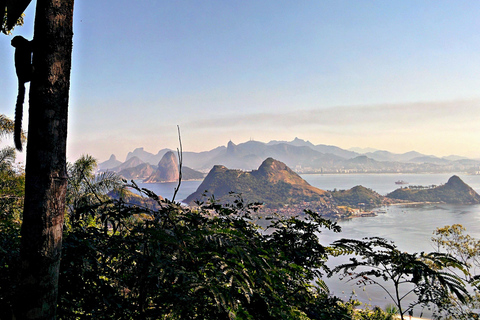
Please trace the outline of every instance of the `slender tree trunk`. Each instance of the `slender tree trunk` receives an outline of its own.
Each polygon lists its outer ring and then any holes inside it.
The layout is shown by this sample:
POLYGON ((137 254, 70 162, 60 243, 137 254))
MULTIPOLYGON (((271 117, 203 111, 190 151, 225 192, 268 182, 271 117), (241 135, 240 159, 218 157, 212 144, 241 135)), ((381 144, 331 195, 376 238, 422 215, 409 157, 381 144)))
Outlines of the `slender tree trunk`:
POLYGON ((67 182, 66 178, 66 153, 67 123, 73 30, 73 0, 37 0, 34 35, 34 52, 33 57, 34 73, 30 88, 30 101, 26 166, 25 203, 21 236, 21 266, 15 304, 16 319, 54 319, 57 305, 59 267, 60 263, 67 182))

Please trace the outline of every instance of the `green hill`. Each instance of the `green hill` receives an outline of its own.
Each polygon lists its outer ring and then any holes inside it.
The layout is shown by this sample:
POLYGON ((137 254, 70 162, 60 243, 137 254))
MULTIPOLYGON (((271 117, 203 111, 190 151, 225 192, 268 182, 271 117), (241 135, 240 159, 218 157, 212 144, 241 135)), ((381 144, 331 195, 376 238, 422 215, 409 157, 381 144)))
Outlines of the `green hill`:
POLYGON ((196 191, 183 201, 189 204, 193 204, 195 200, 206 201, 212 194, 217 199, 224 202, 228 200, 228 196, 231 192, 240 193, 247 202, 261 202, 270 207, 275 207, 290 204, 314 201, 323 201, 324 196, 328 194, 326 191, 316 188, 310 185, 283 163, 268 157, 260 166, 257 170, 250 171, 234 170, 229 169, 224 166, 217 165, 213 167, 196 191))
POLYGON ((394 199, 405 200, 415 202, 440 202, 454 204, 480 204, 480 196, 469 186, 462 181, 459 177, 454 175, 450 178, 446 184, 433 188, 401 188, 389 193, 386 197, 394 199))
POLYGON ((337 205, 344 206, 357 207, 361 206, 374 207, 382 205, 384 202, 384 197, 374 191, 360 185, 352 188, 348 190, 335 190, 330 192, 335 201, 337 205))

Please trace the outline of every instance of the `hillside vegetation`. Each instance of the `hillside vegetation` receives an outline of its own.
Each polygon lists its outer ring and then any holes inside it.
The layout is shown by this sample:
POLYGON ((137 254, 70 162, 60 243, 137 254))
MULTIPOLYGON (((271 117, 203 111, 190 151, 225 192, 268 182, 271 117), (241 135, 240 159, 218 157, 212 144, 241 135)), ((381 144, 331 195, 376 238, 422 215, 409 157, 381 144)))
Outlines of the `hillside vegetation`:
POLYGON ((331 191, 332 196, 337 204, 337 205, 346 206, 356 207, 364 205, 369 207, 373 207, 380 206, 385 203, 385 198, 376 192, 368 188, 359 185, 352 188, 348 190, 337 190, 331 191))
POLYGON ((196 200, 205 201, 213 194, 216 198, 222 201, 226 201, 229 194, 233 192, 241 194, 245 201, 250 202, 258 202, 263 203, 267 206, 272 207, 295 203, 315 201, 323 201, 323 198, 329 194, 325 191, 314 187, 309 184, 289 168, 283 163, 268 157, 261 165, 258 169, 248 172, 240 170, 232 170, 220 165, 214 166, 207 176, 198 188, 196 192, 187 197, 184 201, 189 204, 193 204, 196 200))

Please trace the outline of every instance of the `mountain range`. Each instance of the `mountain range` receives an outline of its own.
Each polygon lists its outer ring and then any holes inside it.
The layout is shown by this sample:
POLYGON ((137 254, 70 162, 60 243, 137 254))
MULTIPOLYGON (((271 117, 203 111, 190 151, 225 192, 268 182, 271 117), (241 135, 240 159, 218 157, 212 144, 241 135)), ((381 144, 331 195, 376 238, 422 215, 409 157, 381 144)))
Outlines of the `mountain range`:
MULTIPOLYGON (((298 173, 411 173, 478 172, 480 167, 480 161, 452 155, 453 156, 439 158, 431 155, 426 155, 413 151, 401 154, 392 153, 388 151, 380 150, 365 149, 366 153, 360 153, 361 149, 347 150, 334 146, 320 144, 316 145, 296 137, 293 141, 271 141, 267 143, 252 140, 238 144, 229 141, 226 146, 220 146, 209 151, 199 152, 183 152, 183 165, 194 170, 206 173, 215 165, 222 165, 230 168, 244 170, 253 170, 259 167, 264 159, 271 157, 279 160, 298 173)), ((147 152, 142 148, 138 148, 127 154, 126 160, 122 164, 113 154, 108 161, 100 163, 99 170, 111 170, 120 171, 146 163, 156 167, 164 155, 173 150, 161 149, 155 154, 147 152)), ((152 168, 142 168, 147 171, 152 168)))
MULTIPOLYGON (((113 154, 107 162, 107 166, 103 163, 99 165, 101 171, 112 171, 116 172, 121 176, 128 180, 132 179, 137 180, 143 180, 143 182, 148 183, 177 182, 180 176, 179 164, 178 159, 174 152, 169 150, 163 154, 157 165, 152 165, 142 160, 137 156, 134 155, 123 163, 117 161, 113 154), (114 167, 108 168, 109 165, 115 165, 114 167)), ((182 166, 182 180, 196 180, 203 179, 204 175, 202 172, 197 171, 185 166, 182 166)))

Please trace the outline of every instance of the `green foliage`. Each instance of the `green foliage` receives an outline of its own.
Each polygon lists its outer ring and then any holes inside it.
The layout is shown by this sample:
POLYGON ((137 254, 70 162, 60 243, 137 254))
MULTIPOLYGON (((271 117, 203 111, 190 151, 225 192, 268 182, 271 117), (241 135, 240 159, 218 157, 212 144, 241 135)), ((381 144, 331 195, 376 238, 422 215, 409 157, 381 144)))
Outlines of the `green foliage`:
MULTIPOLYGON (((13 30, 15 26, 10 29, 10 31, 7 27, 7 17, 8 13, 6 9, 6 7, 2 8, 0 6, 0 19, 1 17, 0 32, 1 32, 5 34, 10 35, 13 30)), ((19 26, 23 25, 24 21, 24 16, 26 16, 22 13, 20 17, 18 19, 16 23, 16 26, 19 26)))
POLYGON ((67 219, 70 223, 85 223, 89 217, 94 217, 98 212, 98 207, 104 207, 110 204, 110 198, 107 194, 112 190, 121 190, 123 185, 121 177, 113 172, 106 172, 95 175, 95 170, 97 166, 97 161, 91 155, 83 155, 73 164, 67 163, 68 178, 68 182, 66 200, 68 214, 67 219))
POLYGON ((385 308, 385 312, 388 314, 394 315, 398 313, 398 308, 393 304, 388 304, 385 308))
POLYGON ((466 302, 469 295, 461 279, 453 273, 449 272, 447 268, 464 271, 464 264, 450 255, 436 252, 425 254, 401 252, 393 243, 381 238, 373 237, 361 240, 343 239, 337 241, 333 244, 345 251, 358 255, 362 258, 351 257, 349 262, 335 267, 333 273, 340 272, 346 278, 362 286, 374 284, 382 288, 395 304, 402 319, 407 312, 412 312, 415 305, 425 306, 434 304, 441 308, 445 302, 445 297, 453 295, 462 303, 466 302), (403 305, 404 299, 411 293, 416 295, 417 300, 408 306, 403 305), (393 293, 387 289, 383 281, 390 281, 394 287, 393 293), (399 291, 405 287, 404 291, 399 291))
POLYGON ((455 224, 451 226, 449 225, 436 229, 434 233, 436 237, 432 237, 432 241, 437 247, 439 251, 444 251, 460 260, 469 268, 476 267, 480 267, 480 241, 468 235, 464 235, 465 228, 459 224, 455 224))
MULTIPOLYGON (((13 290, 16 285, 16 272, 18 264, 20 239, 21 214, 23 207, 25 175, 24 175, 23 168, 15 166, 15 149, 11 147, 6 147, 0 150, 0 318, 8 318, 10 308, 8 304, 12 297, 13 290)), ((0 137, 8 134, 13 133, 13 122, 4 116, 0 114, 0 137)))
POLYGON ((444 303, 440 309, 436 311, 435 317, 439 319, 474 319, 479 317, 478 310, 480 307, 480 296, 478 292, 479 287, 478 278, 472 271, 480 267, 480 241, 464 233, 466 229, 461 224, 457 224, 450 226, 448 225, 437 229, 434 233, 435 237, 432 237, 432 241, 436 245, 439 252, 445 252, 455 257, 465 265, 465 272, 463 275, 463 280, 468 283, 467 287, 469 291, 475 293, 468 297, 466 303, 463 303, 451 295, 445 297, 444 303))
MULTIPOLYGON (((266 230, 261 229, 251 221, 251 215, 259 207, 255 204, 246 205, 240 197, 231 204, 219 204, 214 201, 201 205, 198 210, 192 210, 169 201, 160 199, 147 190, 139 188, 133 183, 129 187, 157 201, 160 206, 159 210, 127 204, 122 197, 117 200, 107 200, 100 204, 97 197, 89 197, 93 204, 86 201, 76 201, 75 212, 88 212, 79 205, 85 203, 89 214, 72 215, 76 218, 65 236, 60 281, 59 317, 64 318, 167 319, 302 319, 309 319, 322 304, 332 298, 311 283, 321 275, 327 256, 326 248, 318 242, 318 235, 324 227, 338 232, 340 227, 312 212, 306 212, 304 217, 273 220, 266 230)), ((340 314, 345 307, 338 304, 336 309, 340 314)), ((77 196, 70 199, 86 199, 77 196)), ((310 319, 328 319, 316 317, 310 319)))

